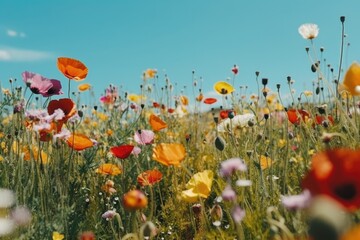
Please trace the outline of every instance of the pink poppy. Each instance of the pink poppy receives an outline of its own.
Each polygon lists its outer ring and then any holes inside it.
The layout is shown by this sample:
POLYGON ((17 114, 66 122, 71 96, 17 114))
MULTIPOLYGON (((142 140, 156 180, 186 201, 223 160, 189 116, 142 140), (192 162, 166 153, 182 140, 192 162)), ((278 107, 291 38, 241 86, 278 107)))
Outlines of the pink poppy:
POLYGON ((134 139, 138 144, 143 145, 148 145, 153 143, 154 139, 154 135, 155 135, 153 131, 149 130, 139 130, 135 132, 134 139))

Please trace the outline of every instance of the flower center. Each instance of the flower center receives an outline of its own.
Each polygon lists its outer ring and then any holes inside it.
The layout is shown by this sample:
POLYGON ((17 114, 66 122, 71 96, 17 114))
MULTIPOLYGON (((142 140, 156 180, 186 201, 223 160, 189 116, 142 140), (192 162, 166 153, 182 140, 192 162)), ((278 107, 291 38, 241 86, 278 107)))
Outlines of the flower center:
POLYGON ((352 183, 345 183, 336 187, 335 186, 334 192, 336 195, 345 200, 350 200, 354 198, 357 194, 357 190, 355 185, 352 183))

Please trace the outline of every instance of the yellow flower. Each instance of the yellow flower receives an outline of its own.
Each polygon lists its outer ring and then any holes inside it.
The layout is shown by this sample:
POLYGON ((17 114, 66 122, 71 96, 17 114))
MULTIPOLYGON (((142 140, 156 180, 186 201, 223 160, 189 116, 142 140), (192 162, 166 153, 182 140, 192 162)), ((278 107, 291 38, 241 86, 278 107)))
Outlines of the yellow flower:
POLYGON ((234 87, 230 84, 226 82, 222 81, 220 81, 216 83, 215 82, 214 89, 218 94, 222 95, 226 95, 231 93, 235 91, 234 87))
POLYGON ((147 69, 144 73, 144 80, 148 79, 153 78, 156 76, 157 72, 157 70, 155 69, 147 69))
POLYGON ((104 175, 108 175, 115 176, 121 174, 122 171, 118 166, 114 164, 106 163, 101 165, 96 169, 96 173, 102 174, 104 175))
POLYGON ((136 103, 140 103, 141 101, 146 99, 144 96, 140 95, 133 94, 129 94, 127 98, 128 98, 128 100, 136 103))
POLYGON ((85 91, 91 89, 91 85, 87 83, 82 84, 78 85, 78 90, 82 92, 83 91, 85 91))
POLYGON ((264 170, 271 166, 272 164, 272 160, 270 158, 263 155, 261 155, 260 158, 260 165, 262 170, 264 170))
POLYGON ((6 147, 6 143, 5 142, 1 142, 1 148, 3 151, 6 147))
POLYGON ((209 195, 211 190, 214 173, 210 170, 205 170, 205 171, 197 173, 192 177, 186 185, 187 190, 183 191, 182 190, 181 197, 182 199, 187 202, 193 203, 197 201, 198 201, 199 197, 204 198, 206 199, 209 195))
POLYGON ((286 140, 284 139, 279 139, 278 142, 278 146, 279 148, 283 148, 286 144, 286 140))
POLYGON ((0 155, 0 162, 4 160, 3 156, 0 155))
POLYGON ((104 121, 108 120, 109 116, 103 113, 99 112, 98 111, 96 115, 100 120, 104 121))
POLYGON ((346 73, 342 84, 339 85, 339 90, 340 92, 344 90, 348 91, 354 96, 360 95, 360 64, 356 62, 354 62, 349 68, 346 73))
POLYGON ((313 95, 313 92, 308 90, 307 90, 303 92, 306 97, 309 97, 313 95))
POLYGON ((52 236, 52 240, 63 240, 64 239, 64 235, 59 233, 60 232, 53 232, 52 236))
POLYGON ((276 103, 275 106, 275 110, 278 111, 282 111, 284 108, 282 104, 278 103, 276 103))
POLYGON ((112 136, 113 135, 113 131, 110 129, 109 128, 106 132, 106 133, 108 136, 112 136))
POLYGON ((11 94, 10 90, 6 88, 2 88, 2 91, 4 95, 6 95, 10 96, 11 94))

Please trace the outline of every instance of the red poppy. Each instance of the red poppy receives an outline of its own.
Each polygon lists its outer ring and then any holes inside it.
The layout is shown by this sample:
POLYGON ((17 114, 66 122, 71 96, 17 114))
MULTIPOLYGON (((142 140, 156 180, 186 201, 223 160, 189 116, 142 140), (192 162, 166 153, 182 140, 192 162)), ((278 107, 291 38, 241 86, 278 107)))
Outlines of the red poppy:
POLYGON ((156 108, 160 108, 160 104, 156 102, 153 102, 153 107, 156 108))
POLYGON ((88 69, 87 68, 83 63, 78 60, 70 58, 63 57, 59 57, 57 63, 58 68, 67 78, 76 80, 77 81, 84 80, 86 77, 88 73, 88 69))
POLYGON ((113 155, 118 158, 123 159, 127 158, 132 152, 134 148, 134 146, 132 145, 120 145, 122 146, 111 147, 110 150, 113 155))
POLYGON ((310 115, 306 110, 298 109, 289 109, 287 112, 288 118, 291 123, 297 125, 299 125, 302 118, 302 121, 306 121, 306 119, 310 117, 310 115))
POLYGON ((74 102, 69 98, 62 98, 64 99, 55 100, 51 100, 48 105, 47 110, 48 110, 48 114, 51 115, 56 111, 54 110, 60 109, 62 110, 65 116, 61 120, 57 121, 57 129, 58 133, 60 131, 63 124, 64 123, 71 117, 76 114, 76 107, 74 102))
POLYGON ((220 113, 220 117, 221 119, 225 119, 229 117, 229 113, 234 113, 232 114, 236 115, 236 112, 230 109, 226 110, 221 110, 220 113))
POLYGON ((230 70, 234 73, 234 75, 238 74, 238 71, 239 69, 237 65, 233 65, 235 66, 230 70))
POLYGON ((218 101, 217 100, 216 98, 206 98, 206 100, 205 98, 203 102, 206 104, 210 104, 209 105, 214 103, 218 101))
POLYGON ((138 175, 137 180, 138 184, 142 186, 151 186, 158 182, 162 179, 162 174, 159 170, 155 169, 151 170, 148 170, 138 175))
POLYGON ((356 150, 344 149, 333 149, 325 152, 322 152, 313 156, 311 169, 307 175, 303 180, 302 185, 304 189, 310 190, 311 194, 315 196, 318 195, 326 195, 334 199, 344 206, 349 211, 354 211, 360 208, 360 149, 356 150))
POLYGON ((168 108, 168 113, 170 113, 170 114, 174 112, 176 110, 172 108, 168 108))
MULTIPOLYGON (((323 124, 323 123, 326 119, 326 117, 322 115, 316 115, 315 120, 317 124, 323 124)), ((331 124, 332 125, 334 124, 334 120, 332 116, 330 115, 328 115, 327 118, 328 120, 331 124)))

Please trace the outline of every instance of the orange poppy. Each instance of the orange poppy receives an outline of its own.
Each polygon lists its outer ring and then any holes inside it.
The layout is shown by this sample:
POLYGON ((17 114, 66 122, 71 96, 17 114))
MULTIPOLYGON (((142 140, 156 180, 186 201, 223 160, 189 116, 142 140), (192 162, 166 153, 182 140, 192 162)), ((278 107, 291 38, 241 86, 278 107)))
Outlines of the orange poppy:
POLYGON ((149 122, 154 131, 161 131, 159 130, 163 129, 167 127, 167 124, 161 119, 157 116, 153 114, 151 114, 149 120, 149 122))
POLYGON ((59 57, 57 62, 57 66, 60 71, 61 72, 69 79, 73 79, 77 81, 80 81, 85 79, 88 73, 88 69, 83 63, 78 60, 70 58, 63 57, 59 57))
POLYGON ((354 62, 349 68, 346 73, 342 84, 339 84, 339 92, 343 91, 344 90, 349 91, 351 95, 356 96, 360 94, 360 64, 356 62, 354 62))
POLYGON ((71 117, 76 114, 76 107, 74 102, 69 98, 61 98, 63 99, 55 100, 51 100, 48 105, 47 110, 49 115, 52 115, 57 109, 61 109, 65 115, 64 118, 58 121, 57 122, 57 131, 60 132, 62 125, 71 117))
POLYGON ((186 96, 182 95, 181 97, 180 95, 180 100, 183 106, 184 104, 185 106, 189 104, 189 100, 186 96))
POLYGON ((102 174, 104 175, 108 175, 115 176, 121 174, 122 171, 118 166, 114 164, 106 163, 101 165, 96 169, 96 173, 102 174))
POLYGON ((210 105, 218 101, 217 100, 216 98, 206 98, 206 100, 205 98, 203 102, 206 104, 209 104, 210 105))
POLYGON ((69 146, 70 147, 77 151, 79 151, 92 147, 94 144, 86 135, 82 134, 72 134, 67 140, 67 142, 69 146))
POLYGON ((91 85, 87 83, 82 84, 78 85, 78 90, 82 92, 90 89, 91 87, 91 85))
POLYGON ((159 170, 155 169, 151 170, 148 170, 138 175, 137 180, 140 186, 151 186, 158 182, 162 179, 162 174, 159 170))
POLYGON ((313 196, 320 195, 327 195, 340 203, 345 208, 349 211, 357 211, 360 207, 360 157, 360 149, 356 150, 342 148, 338 149, 333 149, 313 155, 311 169, 302 181, 302 187, 309 190, 313 196))
POLYGON ((291 123, 295 125, 299 125, 302 118, 302 121, 306 121, 306 119, 310 117, 310 115, 306 110, 298 109, 289 109, 287 112, 288 118, 291 123))
POLYGON ((110 152, 116 157, 121 159, 125 159, 125 158, 129 157, 129 156, 132 152, 134 148, 134 146, 132 145, 120 145, 122 146, 118 146, 112 147, 110 148, 110 152))
POLYGON ((125 209, 130 210, 136 210, 141 209, 146 207, 148 203, 148 200, 144 193, 142 191, 135 189, 136 190, 132 190, 124 194, 122 201, 122 203, 125 209))
POLYGON ((201 102, 202 101, 204 96, 203 95, 201 92, 196 98, 196 101, 201 102))
POLYGON ((157 161, 167 166, 171 165, 178 166, 185 158, 186 153, 185 149, 183 145, 179 143, 160 143, 153 148, 153 151, 152 158, 157 161))

